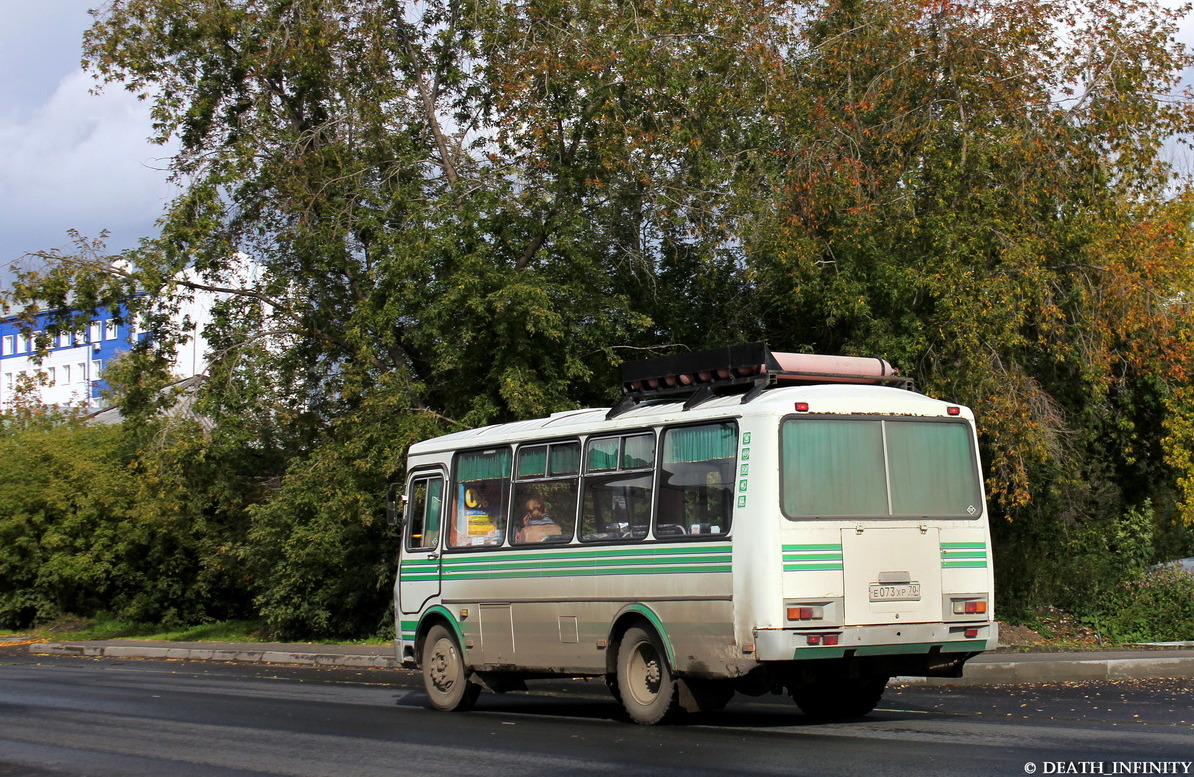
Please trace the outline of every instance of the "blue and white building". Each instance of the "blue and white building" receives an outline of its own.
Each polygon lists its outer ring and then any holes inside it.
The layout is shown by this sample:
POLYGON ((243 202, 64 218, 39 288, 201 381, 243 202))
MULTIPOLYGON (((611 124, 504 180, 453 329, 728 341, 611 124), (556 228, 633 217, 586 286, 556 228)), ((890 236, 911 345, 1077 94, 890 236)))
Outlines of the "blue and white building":
POLYGON ((102 405, 101 393, 106 386, 102 378, 105 364, 140 338, 147 336, 125 321, 112 316, 109 310, 91 320, 88 326, 76 332, 60 334, 51 340, 48 354, 38 363, 35 358, 36 343, 52 313, 44 312, 37 315, 32 331, 21 327, 17 318, 11 316, 0 319, 0 405, 7 410, 23 385, 44 405, 96 408, 102 405))
MULTIPOLYGON (((59 334, 50 340, 48 353, 38 362, 36 358, 36 342, 55 311, 45 311, 37 314, 33 328, 23 327, 17 317, 11 315, 0 318, 0 409, 9 409, 22 390, 36 403, 48 406, 100 409, 107 405, 102 395, 107 386, 103 376, 105 368, 115 357, 149 335, 138 328, 134 319, 122 307, 120 316, 113 316, 110 310, 97 312, 86 327, 72 333, 59 334)), ((199 295, 178 314, 190 330, 190 340, 178 349, 173 365, 174 378, 181 380, 201 374, 206 370, 206 342, 203 337, 203 329, 210 319, 212 295, 199 295)))
MULTIPOLYGON (((40 364, 36 359, 36 341, 56 311, 48 310, 37 314, 32 328, 24 327, 18 317, 5 310, 0 318, 0 409, 9 410, 25 385, 29 399, 46 406, 73 407, 99 410, 107 405, 102 395, 108 386, 103 377, 106 366, 123 351, 150 335, 139 327, 123 305, 118 316, 106 309, 95 311, 86 327, 72 333, 54 336, 40 364)), ((208 365, 208 344, 203 334, 217 301, 238 290, 251 290, 258 281, 258 267, 246 255, 238 254, 237 259, 217 282, 225 291, 195 290, 173 307, 171 314, 177 332, 186 335, 186 341, 177 348, 172 364, 174 379, 181 381, 204 375, 208 365)), ((208 281, 188 269, 179 277, 182 286, 208 281)))

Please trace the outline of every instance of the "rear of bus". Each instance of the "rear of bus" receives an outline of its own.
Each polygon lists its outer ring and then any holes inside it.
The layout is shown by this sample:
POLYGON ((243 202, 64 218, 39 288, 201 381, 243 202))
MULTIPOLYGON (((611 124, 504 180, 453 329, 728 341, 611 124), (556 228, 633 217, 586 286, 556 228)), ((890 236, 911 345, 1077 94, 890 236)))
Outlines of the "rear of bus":
POLYGON ((969 410, 904 390, 883 387, 836 385, 778 390, 767 399, 782 412, 769 423, 778 425, 774 483, 766 484, 778 500, 779 590, 774 591, 774 577, 756 570, 751 573, 754 655, 773 672, 807 713, 828 718, 869 713, 891 676, 958 676, 965 660, 996 645, 998 629, 993 619, 993 580, 988 527, 973 417, 969 410))

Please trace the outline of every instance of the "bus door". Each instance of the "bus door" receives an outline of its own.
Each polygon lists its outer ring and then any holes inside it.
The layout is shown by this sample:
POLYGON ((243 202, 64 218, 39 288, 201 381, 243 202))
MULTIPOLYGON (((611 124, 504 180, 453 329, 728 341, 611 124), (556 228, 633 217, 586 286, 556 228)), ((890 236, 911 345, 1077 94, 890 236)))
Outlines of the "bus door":
POLYGON ((441 567, 441 529, 444 506, 445 480, 443 474, 438 472, 421 472, 411 476, 407 485, 402 551, 399 559, 398 582, 398 602, 401 613, 414 614, 419 613, 427 601, 439 595, 441 567))

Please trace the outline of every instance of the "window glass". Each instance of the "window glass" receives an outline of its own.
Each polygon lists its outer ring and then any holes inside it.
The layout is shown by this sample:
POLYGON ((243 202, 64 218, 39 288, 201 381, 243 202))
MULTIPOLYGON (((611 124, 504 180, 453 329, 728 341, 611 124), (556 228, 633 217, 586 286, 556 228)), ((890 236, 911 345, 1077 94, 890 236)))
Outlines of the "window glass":
POLYGON ((461 453, 455 457, 454 506, 453 519, 449 532, 449 545, 453 547, 469 547, 501 544, 505 529, 511 468, 511 454, 507 447, 485 451, 461 453))
POLYGON ((650 516, 653 474, 649 473, 628 473, 624 474, 586 476, 582 513, 581 540, 585 542, 638 540, 646 537, 650 516))
POLYGON ((646 433, 590 441, 581 504, 581 541, 587 542, 640 540, 647 536, 651 514, 654 473, 654 434, 646 433), (647 472, 626 472, 635 469, 648 469, 647 472))
POLYGON ((549 464, 551 475, 574 475, 579 473, 580 451, 579 443, 564 443, 551 445, 551 455, 549 464))
POLYGON ((521 447, 518 453, 518 463, 517 474, 519 478, 536 477, 542 477, 546 474, 547 446, 521 447))
POLYGON ((782 426, 782 504, 784 513, 790 517, 869 516, 888 514, 882 439, 881 421, 800 419, 785 421, 782 426))
POLYGON ((618 457, 621 438, 614 437, 588 441, 587 465, 586 469, 590 472, 616 470, 618 463, 618 457))
POLYGON ((645 434, 625 438, 621 465, 622 469, 633 469, 654 467, 654 449, 655 439, 653 434, 645 434))
POLYGON ((576 441, 524 447, 519 450, 518 480, 513 490, 510 535, 512 544, 567 543, 574 536, 579 486, 578 470, 580 445, 576 441))
POLYGON ((737 427, 732 422, 668 429, 664 434, 659 501, 655 535, 661 538, 724 534, 729 531, 733 505, 737 448, 737 427))
POLYGON ((981 493, 975 469, 968 425, 958 423, 887 422, 886 430, 891 488, 892 513, 897 515, 934 516, 977 516, 982 510, 981 493))
POLYGON ((781 426, 781 499, 784 513, 791 518, 831 516, 943 516, 976 517, 983 511, 981 492, 969 427, 966 423, 925 421, 788 419, 781 426))
POLYGON ((14 335, 5 335, 3 339, 2 351, 3 355, 12 355, 15 351, 15 341, 16 339, 14 335))
POLYGON ((440 519, 442 512, 442 502, 443 480, 438 478, 416 480, 413 484, 407 508, 407 522, 409 527, 407 547, 411 549, 433 549, 438 546, 440 519))
POLYGON ((574 532, 578 498, 578 478, 573 477, 559 479, 516 483, 513 502, 515 518, 512 523, 512 544, 565 543, 571 539, 574 532))

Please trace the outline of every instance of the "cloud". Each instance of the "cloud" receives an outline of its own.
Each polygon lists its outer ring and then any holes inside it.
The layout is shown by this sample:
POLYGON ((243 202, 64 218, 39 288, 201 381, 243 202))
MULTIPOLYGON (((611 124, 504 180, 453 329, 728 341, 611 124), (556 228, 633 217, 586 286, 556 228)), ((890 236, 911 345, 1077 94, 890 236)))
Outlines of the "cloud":
POLYGON ((112 233, 109 249, 127 248, 152 231, 154 222, 173 192, 164 168, 172 150, 146 143, 151 128, 148 105, 118 88, 93 96, 89 91, 93 81, 79 69, 61 79, 49 100, 20 116, 0 116, 0 146, 6 150, 0 157, 0 264, 25 252, 60 247, 68 242, 67 229, 76 229, 90 237, 105 229, 112 233))

